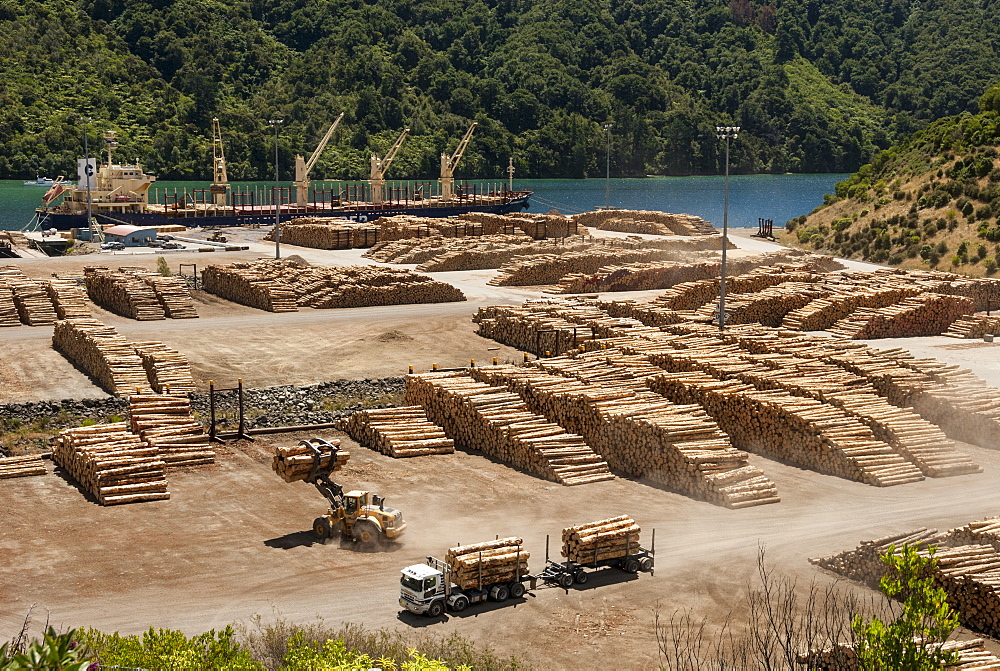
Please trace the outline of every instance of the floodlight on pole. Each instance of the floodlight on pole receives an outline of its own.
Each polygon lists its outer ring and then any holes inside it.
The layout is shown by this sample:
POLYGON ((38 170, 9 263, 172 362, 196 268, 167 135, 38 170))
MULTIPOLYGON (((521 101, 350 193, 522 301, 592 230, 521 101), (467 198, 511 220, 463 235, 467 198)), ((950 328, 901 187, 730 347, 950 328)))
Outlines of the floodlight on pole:
POLYGON ((280 197, 278 155, 278 127, 284 121, 281 119, 272 119, 267 122, 274 128, 275 162, 275 185, 274 192, 275 222, 275 259, 280 259, 280 197))
POLYGON ((726 140, 725 165, 724 209, 720 291, 718 322, 720 331, 724 329, 725 323, 726 268, 728 239, 728 235, 729 165, 730 141, 737 138, 741 127, 725 126, 716 126, 717 138, 726 140))
POLYGON ((605 122, 602 127, 606 134, 606 189, 605 209, 609 209, 610 185, 610 133, 613 126, 612 122, 605 122))

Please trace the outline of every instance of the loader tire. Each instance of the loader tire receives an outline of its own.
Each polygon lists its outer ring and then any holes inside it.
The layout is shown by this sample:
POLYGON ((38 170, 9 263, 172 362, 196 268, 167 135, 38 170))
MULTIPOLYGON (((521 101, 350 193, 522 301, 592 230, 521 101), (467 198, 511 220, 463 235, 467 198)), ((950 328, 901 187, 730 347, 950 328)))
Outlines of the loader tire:
POLYGON ((355 523, 353 531, 353 539, 362 551, 375 551, 382 545, 382 534, 378 527, 372 522, 361 520, 355 523))
POLYGON ((313 526, 313 530, 320 540, 324 542, 332 536, 332 532, 329 520, 324 517, 319 517, 314 520, 313 526))

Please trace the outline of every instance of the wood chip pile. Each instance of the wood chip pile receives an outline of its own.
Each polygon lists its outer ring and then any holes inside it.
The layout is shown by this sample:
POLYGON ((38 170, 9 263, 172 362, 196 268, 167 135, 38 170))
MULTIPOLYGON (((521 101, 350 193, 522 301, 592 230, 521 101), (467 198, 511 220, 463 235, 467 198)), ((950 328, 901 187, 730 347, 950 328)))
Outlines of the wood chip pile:
POLYGON ((156 448, 143 444, 139 437, 129 432, 124 422, 63 430, 57 437, 53 449, 53 461, 61 467, 102 505, 109 505, 170 499, 164 463, 156 448))
POLYGON ((945 333, 956 320, 965 315, 971 315, 975 309, 974 299, 960 296, 925 293, 886 307, 860 309, 831 326, 828 330, 841 337, 852 339, 894 338, 939 335, 945 333))
POLYGON ((523 547, 522 539, 513 537, 470 545, 453 547, 446 551, 445 561, 451 572, 451 580, 463 589, 473 589, 500 582, 511 582, 528 573, 528 560, 531 556, 523 547))
POLYGON ((102 388, 114 395, 125 395, 137 392, 150 392, 149 380, 141 359, 130 342, 117 333, 115 329, 94 319, 71 319, 57 321, 53 333, 53 347, 83 371, 95 379, 102 388))
POLYGON ((92 316, 86 301, 86 294, 80 286, 72 280, 56 279, 50 279, 45 282, 45 287, 59 319, 87 318, 92 316))
POLYGON ((181 396, 196 391, 190 364, 186 357, 175 350, 159 342, 139 342, 131 344, 140 357, 150 385, 155 393, 181 396))
POLYGON ((157 448, 166 468, 215 463, 215 454, 201 424, 194 420, 189 399, 163 395, 143 394, 129 396, 129 414, 131 430, 147 445, 157 448))
MULTIPOLYGON (((57 318, 56 312, 45 288, 41 283, 31 280, 16 266, 0 266, 0 286, 5 285, 9 289, 14 306, 18 314, 18 319, 22 324, 32 326, 53 324, 57 318)), ((8 311, 0 307, 0 313, 8 311)), ((4 298, 0 298, 0 302, 6 302, 4 298)))
POLYGON ((1000 315, 988 316, 984 314, 976 314, 962 317, 955 321, 944 335, 955 338, 968 339, 977 339, 987 335, 1000 335, 1000 315))
POLYGON ((224 266, 209 266, 203 275, 205 290, 236 302, 271 311, 288 311, 287 305, 319 308, 317 309, 460 301, 465 300, 464 294, 453 286, 407 270, 377 266, 305 267, 286 261, 263 260, 254 262, 240 262, 224 266), (274 299, 281 295, 280 304, 274 299))
POLYGON ((458 447, 480 451, 505 463, 534 475, 566 485, 584 484, 613 478, 606 463, 580 436, 568 432, 539 415, 530 412, 519 396, 505 390, 478 382, 468 376, 452 372, 439 372, 406 376, 406 404, 423 406, 429 420, 442 427, 458 447))
POLYGON ((418 406, 405 406, 393 408, 365 410, 357 411, 342 423, 344 430, 360 444, 392 457, 411 457, 436 454, 449 454, 454 452, 454 441, 447 437, 443 429, 429 421, 423 409, 418 406))
MULTIPOLYGON (((272 463, 272 470, 287 483, 305 480, 313 472, 314 464, 314 453, 307 446, 301 444, 293 446, 282 446, 276 447, 272 463)), ((337 449, 335 458, 331 449, 319 446, 321 454, 319 472, 327 473, 341 470, 350 458, 350 454, 347 450, 337 449)), ((340 441, 336 439, 326 441, 335 447, 339 447, 340 441)))
POLYGON ((562 544, 561 555, 568 560, 581 565, 589 565, 603 560, 621 558, 638 551, 641 529, 630 516, 623 515, 616 517, 566 528, 562 532, 562 544))
POLYGON ((648 233, 666 235, 718 235, 711 223, 699 217, 686 214, 674 214, 656 211, 626 210, 597 210, 572 216, 574 220, 580 224, 593 228, 631 233, 648 233))
POLYGON ((129 273, 114 272, 104 268, 88 267, 85 271, 85 279, 88 295, 94 303, 118 315, 137 320, 166 320, 166 314, 153 289, 137 276, 129 273))
POLYGON ((0 480, 6 479, 43 475, 46 474, 46 469, 41 456, 37 455, 30 455, 26 456, 6 457, 0 457, 0 480))

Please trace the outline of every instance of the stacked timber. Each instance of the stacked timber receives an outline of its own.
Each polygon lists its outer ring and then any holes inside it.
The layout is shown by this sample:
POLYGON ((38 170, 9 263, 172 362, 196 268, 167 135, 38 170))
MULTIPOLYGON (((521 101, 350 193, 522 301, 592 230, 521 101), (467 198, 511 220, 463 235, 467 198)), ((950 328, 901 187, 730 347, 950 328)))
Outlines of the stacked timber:
POLYGON ((195 318, 199 316, 195 307, 189 288, 179 277, 162 275, 150 273, 144 273, 141 278, 149 288, 151 288, 164 311, 166 317, 173 319, 184 319, 195 318))
POLYGON ((444 270, 467 270, 497 268, 528 245, 537 244, 529 236, 517 235, 494 234, 467 238, 448 238, 438 235, 425 238, 409 238, 378 243, 361 256, 380 262, 400 264, 429 264, 428 268, 418 268, 424 272, 430 268, 444 270))
POLYGON ((0 327, 11 327, 20 325, 20 320, 16 305, 15 305, 12 291, 0 277, 0 327))
POLYGON ((603 267, 593 274, 579 273, 567 274, 560 279, 558 285, 549 291, 555 294, 572 294, 602 292, 637 291, 669 288, 679 283, 715 277, 720 274, 721 263, 714 261, 687 262, 669 261, 617 264, 603 267))
POLYGON ((877 309, 860 309, 830 327, 829 331, 843 338, 858 339, 892 338, 939 335, 947 331, 953 322, 962 316, 972 314, 976 307, 973 299, 960 296, 925 293, 918 296, 906 299, 897 304, 877 309))
POLYGON ((566 528, 562 532, 562 546, 561 555, 568 560, 578 564, 587 565, 608 559, 622 558, 639 550, 639 540, 641 529, 630 516, 624 515, 616 517, 566 528))
POLYGON ((711 223, 697 216, 686 214, 676 214, 654 211, 628 210, 596 210, 572 216, 573 220, 582 225, 603 230, 621 231, 631 233, 652 233, 664 235, 718 235, 711 223), (638 230, 644 227, 650 230, 638 230))
POLYGON ((117 333, 115 329, 94 319, 70 319, 57 321, 53 333, 53 347, 64 355, 75 365, 97 381, 100 386, 113 395, 122 395, 131 393, 149 391, 149 380, 142 360, 131 343, 117 333))
POLYGON ((130 274, 94 268, 86 268, 85 279, 88 295, 94 303, 118 315, 138 320, 161 320, 166 318, 165 312, 154 291, 140 278, 130 274))
POLYGON ((238 262, 227 265, 210 265, 202 272, 202 285, 205 290, 228 300, 247 306, 271 312, 290 312, 299 310, 293 289, 276 277, 265 263, 238 262))
POLYGON ((482 224, 468 221, 457 218, 439 218, 423 217, 412 215, 396 215, 387 217, 380 217, 377 221, 381 240, 386 241, 425 237, 434 235, 452 238, 460 238, 469 236, 480 237, 486 232, 482 224))
MULTIPOLYGON (((277 446, 272 462, 272 470, 287 483, 306 480, 314 471, 316 459, 313 451, 307 446, 301 443, 295 446, 277 446)), ((347 451, 341 449, 331 450, 319 441, 311 441, 320 451, 318 473, 328 473, 342 469, 349 459, 351 454, 347 451)), ((335 448, 339 447, 341 441, 335 439, 326 441, 335 448)))
POLYGON ((519 229, 536 240, 548 238, 560 238, 589 234, 586 226, 571 218, 560 215, 520 213, 515 215, 501 215, 486 213, 471 212, 460 215, 455 218, 460 221, 474 222, 483 225, 483 233, 488 234, 503 232, 513 233, 515 228, 519 229))
POLYGON ((41 455, 29 455, 27 456, 5 457, 0 457, 0 480, 6 479, 43 475, 47 472, 43 461, 41 455))
POLYGON ((9 290, 20 321, 24 325, 34 326, 51 324, 56 321, 57 316, 51 300, 45 289, 41 284, 30 279, 16 266, 5 266, 0 268, 0 283, 5 283, 9 290))
POLYGON ((86 294, 77 283, 70 280, 56 279, 50 279, 45 282, 45 287, 59 319, 87 318, 92 316, 90 310, 86 303, 86 294))
MULTIPOLYGON (((370 224, 352 222, 346 219, 303 217, 282 224, 280 232, 280 242, 284 244, 327 250, 338 249, 346 249, 369 246, 378 242, 380 238, 378 228, 370 224)), ((264 236, 263 240, 274 241, 275 232, 273 228, 264 236)))
MULTIPOLYGON (((929 652, 937 650, 958 654, 958 660, 948 664, 946 668, 952 671, 1000 671, 1000 659, 986 649, 984 639, 977 638, 966 640, 951 640, 941 643, 935 643, 925 646, 929 652)), ((810 650, 796 655, 796 663, 813 671, 856 671, 860 668, 854 647, 850 644, 838 644, 831 647, 810 650)))
POLYGON ((948 535, 951 543, 961 545, 989 545, 1000 552, 1000 517, 992 517, 976 521, 963 526, 949 530, 948 535))
POLYGON ((394 408, 363 410, 354 413, 343 424, 343 429, 360 444, 396 458, 421 456, 435 454, 449 454, 454 452, 454 441, 447 437, 443 429, 429 421, 423 409, 418 406, 405 406, 394 408))
POLYGON ((499 274, 487 283, 494 286, 525 286, 557 284, 563 276, 572 273, 596 273, 600 268, 616 263, 630 263, 669 260, 675 255, 669 250, 652 249, 622 250, 601 248, 588 251, 536 255, 524 257, 514 257, 511 262, 500 268, 499 274))
POLYGON ((124 422, 63 430, 57 437, 53 449, 53 461, 60 466, 102 505, 109 505, 170 499, 164 465, 157 448, 143 444, 139 437, 129 432, 124 422))
POLYGON ((152 394, 129 395, 129 414, 131 431, 140 437, 145 444, 157 448, 166 468, 214 463, 215 454, 201 425, 193 419, 190 399, 152 394))
POLYGON ((186 357, 177 351, 159 342, 139 342, 131 344, 140 357, 151 387, 157 394, 185 395, 196 390, 190 365, 186 357))
POLYGON ((522 538, 510 537, 476 544, 453 547, 446 551, 445 561, 451 573, 451 581, 463 589, 478 589, 498 583, 515 581, 529 572, 528 565, 529 554, 523 547, 522 538))
POLYGON ((805 305, 787 314, 781 325, 786 328, 803 331, 826 330, 842 319, 849 317, 852 313, 861 308, 884 308, 921 293, 921 289, 914 285, 884 285, 868 286, 860 283, 849 286, 835 286, 832 293, 816 298, 805 305))
POLYGON ((892 548, 899 548, 905 545, 918 548, 937 546, 947 541, 947 536, 935 529, 922 528, 911 532, 891 535, 874 540, 861 542, 857 548, 826 557, 808 559, 810 563, 877 589, 881 578, 886 574, 887 566, 880 558, 892 548))
POLYGON ((973 314, 975 315, 964 316, 955 321, 944 335, 949 337, 965 339, 976 339, 981 338, 986 335, 1000 335, 1000 316, 989 316, 982 314, 973 314))
POLYGON ((463 270, 493 269, 502 267, 517 258, 535 255, 586 251, 595 247, 595 243, 580 237, 574 237, 536 241, 526 236, 524 241, 492 243, 486 240, 480 245, 461 245, 456 241, 448 248, 434 258, 422 261, 416 269, 423 272, 439 272, 463 270))
POLYGON ((447 436, 455 441, 456 446, 479 451, 521 470, 566 485, 584 484, 614 478, 604 460, 578 435, 566 432, 563 428, 530 411, 516 394, 478 382, 465 375, 449 372, 410 375, 406 377, 406 404, 423 406, 429 420, 443 428, 447 436))
MULTIPOLYGON (((816 298, 825 296, 829 293, 815 283, 790 281, 775 285, 754 293, 733 292, 729 294, 727 288, 726 311, 726 324, 730 325, 756 323, 774 327, 780 326, 787 313, 802 307, 816 298)), ((718 323, 718 308, 713 302, 699 309, 694 317, 695 320, 718 323)))

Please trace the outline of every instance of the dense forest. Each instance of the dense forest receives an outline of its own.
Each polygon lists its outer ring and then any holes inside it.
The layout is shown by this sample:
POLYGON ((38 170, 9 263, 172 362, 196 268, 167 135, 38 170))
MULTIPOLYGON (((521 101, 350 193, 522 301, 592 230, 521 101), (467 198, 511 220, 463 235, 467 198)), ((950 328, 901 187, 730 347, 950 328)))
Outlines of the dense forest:
POLYGON ((283 178, 289 178, 293 154, 309 154, 330 121, 343 111, 346 118, 314 172, 314 178, 366 177, 370 151, 384 152, 404 126, 413 129, 389 177, 433 177, 438 173, 440 152, 453 147, 472 119, 480 124, 457 175, 500 178, 511 156, 520 177, 581 177, 603 175, 606 137, 602 124, 610 122, 612 175, 714 174, 722 167, 715 125, 740 125, 744 130, 731 149, 733 172, 853 172, 880 151, 941 117, 975 110, 978 97, 1000 79, 1000 1, 981 0, 317 0, 0 0, 0 179, 71 173, 86 131, 94 147, 105 129, 118 130, 122 158, 138 158, 160 178, 205 178, 210 174, 211 118, 221 119, 231 179, 254 179, 273 174, 274 139, 266 120, 282 118, 278 146, 283 178))

